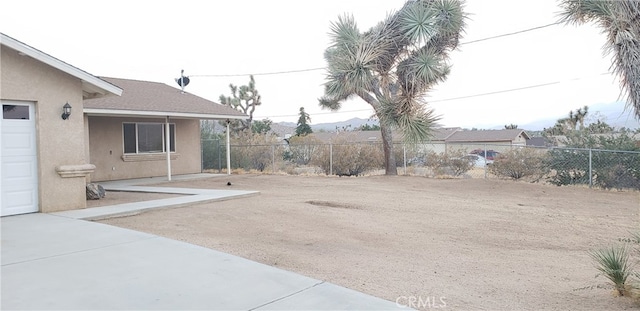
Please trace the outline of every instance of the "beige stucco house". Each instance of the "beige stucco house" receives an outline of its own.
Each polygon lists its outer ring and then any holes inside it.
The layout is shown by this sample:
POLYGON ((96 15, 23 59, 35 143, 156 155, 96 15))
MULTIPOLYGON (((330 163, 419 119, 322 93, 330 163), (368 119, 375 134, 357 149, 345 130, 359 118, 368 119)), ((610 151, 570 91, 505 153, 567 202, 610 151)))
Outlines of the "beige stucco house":
POLYGON ((86 207, 85 187, 88 180, 106 180, 200 172, 199 119, 243 119, 247 117, 234 110, 159 83, 118 79, 99 78, 8 36, 0 32, 0 101, 4 112, 0 120, 0 199, 2 216, 36 212, 52 212, 86 207), (65 113, 64 106, 71 107, 70 114, 65 113), (164 139, 158 147, 158 135, 164 139), (167 145, 170 151, 167 158, 167 145))
POLYGON ((245 119, 247 116, 232 108, 218 104, 162 83, 106 77, 102 79, 123 89, 123 95, 88 99, 84 100, 84 110, 88 126, 90 163, 95 164, 96 170, 91 176, 92 181, 103 181, 179 174, 200 173, 201 169, 200 119, 245 119), (166 145, 170 146, 170 161, 167 161, 166 145), (170 136, 166 136, 168 124, 170 136))
POLYGON ((462 130, 456 131, 444 140, 448 149, 464 149, 468 150, 479 149, 495 149, 499 151, 503 151, 507 150, 513 146, 525 146, 530 137, 523 129, 504 129, 500 130, 462 130))

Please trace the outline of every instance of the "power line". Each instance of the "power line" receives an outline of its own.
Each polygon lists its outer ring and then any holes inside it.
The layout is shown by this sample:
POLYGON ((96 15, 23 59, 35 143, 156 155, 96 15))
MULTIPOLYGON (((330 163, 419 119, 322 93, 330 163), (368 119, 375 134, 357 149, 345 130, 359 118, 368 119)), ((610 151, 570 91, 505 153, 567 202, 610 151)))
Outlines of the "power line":
MULTIPOLYGON (((312 113, 309 115, 314 116, 318 115, 335 114, 344 113, 357 112, 370 111, 374 108, 369 108, 367 109, 348 110, 344 110, 327 112, 312 113)), ((300 115, 298 114, 294 114, 290 115, 283 115, 263 116, 256 116, 256 118, 270 118, 291 117, 296 117, 300 115)))
POLYGON ((265 75, 271 75, 284 74, 295 73, 312 71, 321 70, 325 69, 327 67, 316 67, 318 68, 313 68, 294 70, 283 71, 271 72, 256 73, 234 74, 229 74, 207 75, 191 75, 188 77, 232 77, 245 76, 252 75, 256 76, 265 75))
POLYGON ((556 82, 552 82, 528 86, 516 88, 497 91, 476 94, 465 96, 456 97, 438 100, 434 100, 428 102, 430 103, 437 102, 451 101, 454 100, 471 98, 497 94, 510 92, 528 89, 542 87, 561 83, 561 81, 554 81, 556 82))
MULTIPOLYGON (((575 81, 583 79, 588 77, 579 77, 565 80, 550 82, 526 86, 515 88, 475 94, 456 97, 440 99, 433 100, 426 102, 428 103, 443 102, 484 96, 517 91, 548 86, 570 81, 575 81)), ((311 116, 318 115, 322 115, 334 113, 345 113, 354 112, 371 111, 372 107, 368 109, 348 110, 349 111, 344 110, 333 112, 312 113, 311 116)), ((260 116, 263 118, 290 117, 294 117, 299 116, 296 114, 294 115, 288 115, 266 116, 260 116)), ((598 76, 611 74, 606 72, 596 75, 598 76)))
POLYGON ((561 24, 561 22, 557 22, 549 24, 535 27, 522 30, 514 32, 498 35, 479 39, 478 39, 461 43, 458 45, 463 45, 475 43, 484 41, 503 37, 510 36, 527 32, 537 30, 556 25, 561 24))
MULTIPOLYGON (((296 73, 323 70, 327 67, 315 67, 317 68, 312 68, 293 70, 280 71, 270 72, 254 73, 232 74, 213 74, 191 75, 188 77, 234 77, 247 76, 251 75, 258 76, 272 75, 296 73)), ((561 22, 556 22, 554 23, 548 24, 525 29, 509 33, 502 34, 488 37, 465 42, 459 43, 459 45, 466 45, 498 38, 510 36, 528 32, 545 28, 556 25, 561 24, 561 22)))

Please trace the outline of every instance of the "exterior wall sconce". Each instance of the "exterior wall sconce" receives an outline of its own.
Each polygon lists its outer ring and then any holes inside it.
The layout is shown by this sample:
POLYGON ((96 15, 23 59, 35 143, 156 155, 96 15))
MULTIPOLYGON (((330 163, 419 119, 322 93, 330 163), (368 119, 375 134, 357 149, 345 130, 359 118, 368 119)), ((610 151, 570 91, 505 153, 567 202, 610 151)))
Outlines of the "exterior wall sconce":
POLYGON ((63 120, 67 120, 71 114, 71 108, 72 108, 67 102, 63 107, 63 114, 61 116, 63 120))

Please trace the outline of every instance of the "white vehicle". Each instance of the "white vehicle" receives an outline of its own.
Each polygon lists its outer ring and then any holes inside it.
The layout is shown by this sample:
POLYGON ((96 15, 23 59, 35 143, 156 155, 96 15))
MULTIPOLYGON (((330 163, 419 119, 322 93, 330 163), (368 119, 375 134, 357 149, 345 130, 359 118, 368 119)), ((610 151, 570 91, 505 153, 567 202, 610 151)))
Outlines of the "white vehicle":
POLYGON ((467 159, 474 164, 474 167, 485 167, 485 165, 489 165, 489 164, 493 163, 493 160, 489 160, 484 158, 483 156, 475 154, 469 154, 463 157, 467 159))

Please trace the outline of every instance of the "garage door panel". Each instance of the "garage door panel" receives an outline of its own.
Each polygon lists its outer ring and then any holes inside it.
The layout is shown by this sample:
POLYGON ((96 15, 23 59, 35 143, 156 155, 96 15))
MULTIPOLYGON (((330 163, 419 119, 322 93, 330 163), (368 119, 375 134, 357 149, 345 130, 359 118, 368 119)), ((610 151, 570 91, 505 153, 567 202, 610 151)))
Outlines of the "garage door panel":
POLYGON ((34 190, 33 187, 24 185, 25 186, 12 186, 5 190, 3 196, 3 209, 19 209, 26 208, 26 212, 32 211, 30 207, 37 202, 37 194, 34 190))
POLYGON ((23 155, 35 149, 35 147, 32 141, 29 133, 5 133, 3 130, 2 139, 3 147, 3 151, 2 155, 4 156, 23 155))
POLYGON ((2 101, 3 113, 0 123, 1 134, 0 139, 0 179, 1 185, 0 190, 2 207, 0 211, 0 215, 4 216, 34 212, 38 212, 38 191, 37 158, 35 115, 35 104, 26 102, 2 101))
POLYGON ((23 183, 27 183, 31 184, 34 183, 37 177, 36 164, 36 157, 3 157, 2 162, 2 176, 3 180, 7 182, 7 184, 23 183))

